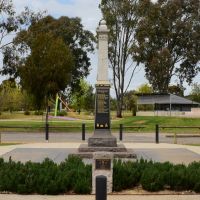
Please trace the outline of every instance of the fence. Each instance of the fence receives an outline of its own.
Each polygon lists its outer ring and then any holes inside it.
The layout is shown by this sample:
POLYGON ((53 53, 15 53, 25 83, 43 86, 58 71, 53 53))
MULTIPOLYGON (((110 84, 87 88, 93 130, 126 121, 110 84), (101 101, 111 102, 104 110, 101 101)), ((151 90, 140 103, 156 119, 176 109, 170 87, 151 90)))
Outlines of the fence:
MULTIPOLYGON (((0 126, 0 130, 5 129, 9 129, 7 130, 14 129, 19 129, 17 130, 27 129, 31 130, 35 129, 39 130, 43 130, 45 134, 45 140, 48 141, 49 141, 49 137, 50 129, 57 129, 55 130, 64 129, 77 129, 81 130, 81 139, 84 141, 86 138, 86 130, 87 128, 91 128, 93 126, 86 126, 86 124, 84 123, 80 126, 52 126, 47 123, 43 126, 36 126, 38 127, 30 126, 0 126)), ((123 124, 120 124, 119 127, 113 127, 110 129, 115 130, 119 130, 119 140, 122 141, 123 139, 123 131, 126 129, 141 129, 146 127, 144 126, 123 126, 123 124)), ((1 132, 3 131, 0 131, 0 144, 1 142, 1 132)))
MULTIPOLYGON (((42 130, 44 133, 44 137, 46 141, 49 141, 49 137, 50 129, 57 129, 55 130, 64 129, 76 129, 80 130, 81 133, 80 138, 83 141, 87 140, 86 139, 86 135, 87 129, 90 129, 94 126, 86 126, 86 124, 84 122, 82 125, 78 126, 55 126, 49 125, 48 123, 43 126, 36 126, 38 127, 31 126, 0 126, 0 144, 2 140, 1 130, 4 129, 19 129, 17 130, 26 129, 32 129, 36 128, 42 130)), ((200 126, 164 126, 157 124, 155 126, 155 143, 157 143, 157 145, 160 141, 159 137, 162 129, 200 129, 200 126)), ((138 130, 146 128, 146 126, 126 126, 122 124, 119 124, 119 126, 112 127, 111 129, 114 130, 118 130, 119 136, 118 136, 120 141, 124 140, 123 139, 125 130, 129 129, 130 130, 138 130)), ((177 143, 177 133, 174 133, 174 143, 177 143)), ((200 135, 196 135, 199 137, 200 135)))
MULTIPOLYGON (((177 129, 200 129, 200 126, 161 126, 157 124, 156 123, 155 130, 155 138, 156 138, 155 142, 158 143, 159 143, 159 139, 160 129, 172 129, 170 128, 177 129)), ((174 136, 174 142, 176 145, 177 141, 177 134, 175 131, 174 136)), ((195 137, 194 135, 191 136, 195 137)), ((195 135, 198 136, 199 138, 199 135, 195 135)))

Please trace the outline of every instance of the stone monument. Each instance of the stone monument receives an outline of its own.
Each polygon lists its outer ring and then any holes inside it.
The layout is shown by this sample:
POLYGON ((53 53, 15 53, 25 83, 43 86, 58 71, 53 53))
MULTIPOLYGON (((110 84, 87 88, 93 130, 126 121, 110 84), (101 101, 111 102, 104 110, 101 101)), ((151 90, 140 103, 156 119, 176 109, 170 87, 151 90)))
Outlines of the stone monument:
POLYGON ((106 24, 105 20, 101 20, 98 29, 97 27, 98 41, 98 70, 96 88, 95 110, 95 129, 94 134, 88 141, 88 146, 92 147, 92 146, 96 147, 100 146, 107 147, 116 147, 117 145, 117 141, 115 137, 111 135, 110 126, 110 83, 108 79, 108 35, 109 31, 106 24))
POLYGON ((110 109, 110 83, 108 77, 108 36, 109 30, 107 27, 105 20, 101 20, 97 29, 98 39, 98 70, 96 86, 95 110, 95 122, 94 127, 95 127, 93 136, 88 139, 88 144, 81 144, 78 150, 78 155, 84 158, 93 158, 93 152, 103 151, 106 152, 113 152, 115 158, 136 158, 135 153, 134 155, 132 151, 128 151, 123 144, 117 144, 117 139, 111 133, 110 109))

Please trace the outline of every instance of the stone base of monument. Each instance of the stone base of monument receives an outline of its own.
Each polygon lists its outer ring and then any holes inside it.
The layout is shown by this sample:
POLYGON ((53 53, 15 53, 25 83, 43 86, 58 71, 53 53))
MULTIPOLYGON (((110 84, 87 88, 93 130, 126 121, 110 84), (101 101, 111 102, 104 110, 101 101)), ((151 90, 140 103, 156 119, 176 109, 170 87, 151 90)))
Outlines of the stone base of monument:
POLYGON ((127 149, 123 144, 119 144, 115 147, 91 147, 86 144, 81 144, 78 149, 78 152, 72 154, 78 156, 82 158, 86 158, 91 159, 93 158, 93 153, 96 152, 108 152, 112 153, 114 158, 121 158, 136 159, 137 157, 135 153, 134 153, 132 149, 127 149))
POLYGON ((113 134, 112 136, 110 130, 106 129, 98 129, 100 130, 95 130, 94 134, 93 135, 93 136, 88 139, 88 146, 91 147, 117 147, 117 140, 115 136, 114 138, 113 134))

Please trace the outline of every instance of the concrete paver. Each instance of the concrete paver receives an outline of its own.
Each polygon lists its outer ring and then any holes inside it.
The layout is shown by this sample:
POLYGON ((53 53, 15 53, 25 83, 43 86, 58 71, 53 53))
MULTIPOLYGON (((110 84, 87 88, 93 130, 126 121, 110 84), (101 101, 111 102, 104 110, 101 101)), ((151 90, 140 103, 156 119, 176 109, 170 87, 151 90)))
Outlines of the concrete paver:
MULTIPOLYGON (((26 162, 30 160, 33 162, 41 162, 47 157, 54 161, 54 162, 59 163, 63 161, 67 158, 70 153, 74 153, 78 150, 77 149, 71 148, 41 148, 43 149, 37 148, 17 148, 1 156, 7 161, 8 161, 11 156, 12 160, 17 161, 26 162)), ((134 149, 134 153, 136 154, 138 159, 142 158, 146 160, 152 160, 156 162, 164 162, 168 161, 173 163, 175 164, 179 164, 183 163, 188 164, 194 161, 200 161, 200 155, 184 148, 166 149, 162 148, 160 149, 134 149)))
MULTIPOLYGON (((81 143, 34 143, 30 144, 26 144, 7 146, 0 146, 0 156, 7 160, 11 156, 13 160, 18 161, 25 162, 30 160, 34 162, 41 162, 47 157, 58 163, 65 160, 70 153, 76 153, 77 149, 81 143)), ((142 156, 142 158, 159 162, 169 161, 176 164, 179 163, 183 163, 188 164, 194 161, 200 161, 200 147, 172 144, 168 144, 162 143, 158 144, 152 143, 124 143, 125 146, 134 150, 139 160, 142 156)))

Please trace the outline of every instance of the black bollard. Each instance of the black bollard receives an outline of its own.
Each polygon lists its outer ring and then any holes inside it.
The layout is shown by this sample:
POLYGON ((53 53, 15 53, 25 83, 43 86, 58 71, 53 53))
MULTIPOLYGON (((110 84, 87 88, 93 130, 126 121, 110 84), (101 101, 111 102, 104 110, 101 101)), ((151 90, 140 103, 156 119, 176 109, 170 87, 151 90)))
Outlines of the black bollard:
POLYGON ((156 142, 158 145, 159 141, 159 126, 160 125, 156 124, 156 142))
POLYGON ((82 139, 84 142, 85 138, 85 124, 83 122, 82 127, 82 139))
POLYGON ((99 176, 97 176, 96 179, 96 200, 107 200, 107 178, 105 176, 101 175, 99 176))
POLYGON ((123 138, 123 124, 120 124, 120 133, 119 138, 121 142, 123 138))
POLYGON ((50 110, 50 106, 47 106, 46 113, 46 117, 45 130, 45 138, 48 143, 49 140, 49 130, 48 117, 50 110))
POLYGON ((45 128, 46 137, 46 141, 50 140, 49 139, 49 125, 50 124, 46 123, 45 128))

